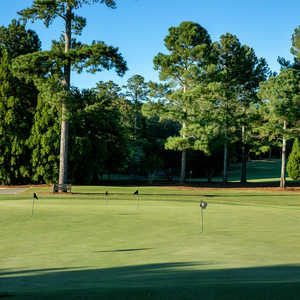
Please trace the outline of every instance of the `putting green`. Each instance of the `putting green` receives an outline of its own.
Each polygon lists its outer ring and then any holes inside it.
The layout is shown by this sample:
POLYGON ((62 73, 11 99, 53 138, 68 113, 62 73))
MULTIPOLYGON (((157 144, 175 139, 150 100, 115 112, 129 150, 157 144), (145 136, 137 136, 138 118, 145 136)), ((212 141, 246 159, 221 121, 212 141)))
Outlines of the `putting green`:
POLYGON ((103 299, 203 299, 230 299, 282 299, 281 294, 289 297, 284 299, 297 299, 295 293, 299 291, 300 279, 300 194, 288 192, 275 192, 224 190, 180 190, 160 187, 154 188, 141 188, 139 197, 132 195, 136 188, 126 187, 74 187, 74 195, 53 195, 47 192, 51 189, 41 190, 32 215, 32 193, 38 189, 32 189, 20 195, 0 196, 1 229, 0 262, 0 295, 14 295, 18 298, 45 297, 62 299, 76 297, 103 299), (208 201, 208 206, 204 213, 204 233, 201 226, 200 200, 208 201), (247 289, 250 298, 244 297, 247 289), (109 197, 103 194, 109 189, 109 197))

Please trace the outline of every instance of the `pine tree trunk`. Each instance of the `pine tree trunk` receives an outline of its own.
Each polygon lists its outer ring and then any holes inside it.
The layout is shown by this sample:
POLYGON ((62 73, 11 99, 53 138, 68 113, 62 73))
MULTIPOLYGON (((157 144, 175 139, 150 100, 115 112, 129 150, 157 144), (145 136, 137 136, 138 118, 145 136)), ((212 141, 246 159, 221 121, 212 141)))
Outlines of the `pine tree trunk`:
POLYGON ((134 140, 138 139, 137 138, 137 123, 138 107, 138 99, 137 95, 135 95, 134 106, 134 140))
MULTIPOLYGON (((59 184, 67 184, 67 173, 68 151, 68 143, 69 123, 67 119, 67 107, 66 103, 62 103, 62 117, 61 130, 60 151, 60 155, 59 178, 59 184)), ((69 51, 71 44, 71 22, 72 12, 71 8, 68 3, 66 9, 65 44, 65 54, 69 51)), ((70 63, 67 63, 64 67, 64 79, 62 83, 65 90, 69 91, 70 87, 70 78, 71 70, 70 63)))
POLYGON ((245 127, 246 126, 242 125, 242 161, 241 174, 241 178, 240 183, 242 184, 246 184, 247 182, 246 171, 247 161, 247 157, 245 143, 245 127))
POLYGON ((184 149, 183 151, 182 149, 181 162, 181 171, 180 180, 180 184, 184 184, 185 180, 185 176, 186 164, 186 149, 184 149))
MULTIPOLYGON (((285 136, 283 136, 282 149, 282 156, 281 154, 282 159, 281 166, 281 173, 280 188, 284 189, 286 186, 286 140, 285 136)), ((284 120, 284 124, 283 126, 284 132, 286 129, 286 120, 284 120)))
POLYGON ((223 170, 223 183, 225 183, 225 185, 228 181, 228 167, 227 169, 228 163, 228 122, 227 118, 228 110, 228 104, 226 100, 225 105, 225 121, 224 128, 225 126, 224 143, 224 153, 223 170))
POLYGON ((66 184, 67 182, 67 173, 68 145, 68 136, 69 122, 66 120, 64 120, 66 113, 66 109, 65 104, 63 104, 62 111, 62 116, 61 129, 60 150, 60 158, 59 179, 59 184, 66 184))
MULTIPOLYGON (((180 180, 180 184, 184 184, 185 180, 186 164, 186 149, 184 149, 182 150, 181 161, 181 171, 180 180)), ((185 84, 183 87, 183 92, 186 93, 186 90, 187 88, 185 84)), ((185 122, 183 122, 182 126, 184 132, 185 125, 186 126, 185 122)), ((183 136, 181 137, 185 138, 186 137, 184 133, 183 132, 183 136)))
POLYGON ((227 166, 228 158, 228 144, 227 139, 225 139, 224 144, 224 159, 223 176, 223 182, 226 183, 227 183, 228 179, 228 170, 227 166))

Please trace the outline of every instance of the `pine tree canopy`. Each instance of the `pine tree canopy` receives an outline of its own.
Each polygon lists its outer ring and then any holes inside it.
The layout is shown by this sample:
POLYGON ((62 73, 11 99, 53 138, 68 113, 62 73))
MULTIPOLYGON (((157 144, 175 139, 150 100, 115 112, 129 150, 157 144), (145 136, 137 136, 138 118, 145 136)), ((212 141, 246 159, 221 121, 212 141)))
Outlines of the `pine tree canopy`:
POLYGON ((197 23, 191 22, 183 22, 177 27, 173 27, 169 28, 169 33, 164 40, 165 42, 165 46, 170 53, 168 54, 159 53, 154 59, 154 68, 160 72, 159 75, 161 80, 167 80, 172 79, 176 81, 181 85, 185 84, 196 77, 204 66, 207 65, 210 54, 211 39, 206 29, 197 23))
POLYGON ((71 27, 74 34, 80 35, 82 31, 86 24, 86 19, 71 12, 71 15, 67 15, 68 13, 66 7, 68 6, 72 9, 76 9, 80 8, 84 5, 89 5, 98 3, 102 3, 111 8, 115 8, 117 3, 113 0, 34 0, 34 1, 31 7, 20 11, 19 14, 25 22, 30 19, 33 23, 38 20, 42 20, 47 28, 53 22, 56 17, 60 17, 67 21, 70 16, 71 22, 71 27))
POLYGON ((5 48, 10 59, 12 59, 18 56, 37 51, 39 51, 41 47, 41 43, 37 35, 34 31, 30 30, 26 30, 25 26, 18 21, 13 19, 11 23, 7 27, 3 27, 5 26, 0 27, 0 56, 5 48))
POLYGON ((63 76, 63 72, 62 67, 66 62, 70 62, 74 71, 81 73, 83 70, 91 73, 100 72, 105 69, 108 70, 115 69, 118 75, 122 76, 126 72, 127 68, 126 63, 120 53, 118 53, 118 48, 108 46, 103 42, 93 42, 91 46, 82 44, 75 49, 70 49, 66 54, 60 49, 55 49, 51 51, 42 51, 27 55, 21 56, 15 59, 13 66, 15 73, 20 77, 31 79, 44 77, 50 74, 53 75, 55 74, 60 77, 63 76))

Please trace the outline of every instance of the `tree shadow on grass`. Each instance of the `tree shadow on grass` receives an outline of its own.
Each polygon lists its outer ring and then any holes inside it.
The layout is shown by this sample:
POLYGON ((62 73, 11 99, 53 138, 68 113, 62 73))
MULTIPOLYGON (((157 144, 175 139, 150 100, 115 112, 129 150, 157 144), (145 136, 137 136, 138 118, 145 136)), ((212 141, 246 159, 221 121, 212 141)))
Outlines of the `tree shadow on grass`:
POLYGON ((165 300, 169 299, 176 300, 180 299, 193 300, 199 299, 212 300, 241 300, 249 299, 254 300, 267 299, 288 300, 299 299, 300 291, 300 265, 285 265, 227 269, 216 269, 216 264, 209 262, 194 262, 184 263, 178 262, 174 263, 150 264, 102 269, 82 269, 72 270, 67 268, 64 270, 56 269, 33 270, 32 274, 26 270, 15 273, 3 270, 0 276, 0 298, 6 298, 10 296, 14 299, 80 299, 123 300, 130 299, 143 300, 158 299, 165 300))
POLYGON ((123 252, 130 252, 143 251, 153 249, 151 248, 139 248, 135 249, 123 249, 109 250, 97 251, 95 252, 104 253, 108 253, 123 252))
MULTIPOLYGON (((28 273, 28 274, 37 273, 44 272, 42 273, 48 272, 52 272, 52 271, 56 272, 68 270, 73 270, 78 268, 74 267, 71 267, 69 268, 54 268, 38 269, 22 270, 4 269, 0 269, 0 278, 3 276, 13 275, 17 275, 19 274, 24 275, 28 273)), ((82 270, 82 267, 78 267, 81 268, 82 270)), ((1 288, 1 284, 0 286, 1 288)))

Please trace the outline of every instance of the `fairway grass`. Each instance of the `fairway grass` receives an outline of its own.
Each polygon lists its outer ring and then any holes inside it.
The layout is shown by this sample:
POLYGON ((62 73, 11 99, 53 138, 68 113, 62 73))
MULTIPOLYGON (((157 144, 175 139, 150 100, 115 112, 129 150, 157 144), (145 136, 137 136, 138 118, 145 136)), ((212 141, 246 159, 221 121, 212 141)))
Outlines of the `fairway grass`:
MULTIPOLYGON (((253 160, 247 162, 247 183, 266 183, 270 182, 274 183, 278 182, 278 186, 280 185, 281 167, 281 159, 268 159, 264 160, 253 160)), ((228 182, 240 182, 241 178, 242 164, 240 163, 235 163, 230 166, 228 173, 228 182)), ((223 176, 219 174, 219 176, 211 178, 213 182, 223 182, 223 176)), ((192 179, 192 182, 207 182, 207 178, 198 178, 200 179, 194 178, 196 179, 192 179)), ((287 176, 286 181, 287 179, 287 185, 293 182, 292 178, 287 176)))
POLYGON ((33 188, 19 195, 0 195, 1 226, 0 265, 0 297, 10 296, 14 299, 207 299, 300 299, 300 194, 291 192, 273 192, 254 190, 224 190, 186 189, 162 187, 139 187, 139 197, 133 195, 136 187, 75 187, 72 194, 62 195, 52 195, 49 188, 33 188), (208 206, 204 213, 204 233, 201 227, 200 200, 208 201, 208 206), (40 200, 36 201, 32 217, 32 191, 38 191, 40 200), (108 198, 103 194, 109 190, 108 198))

